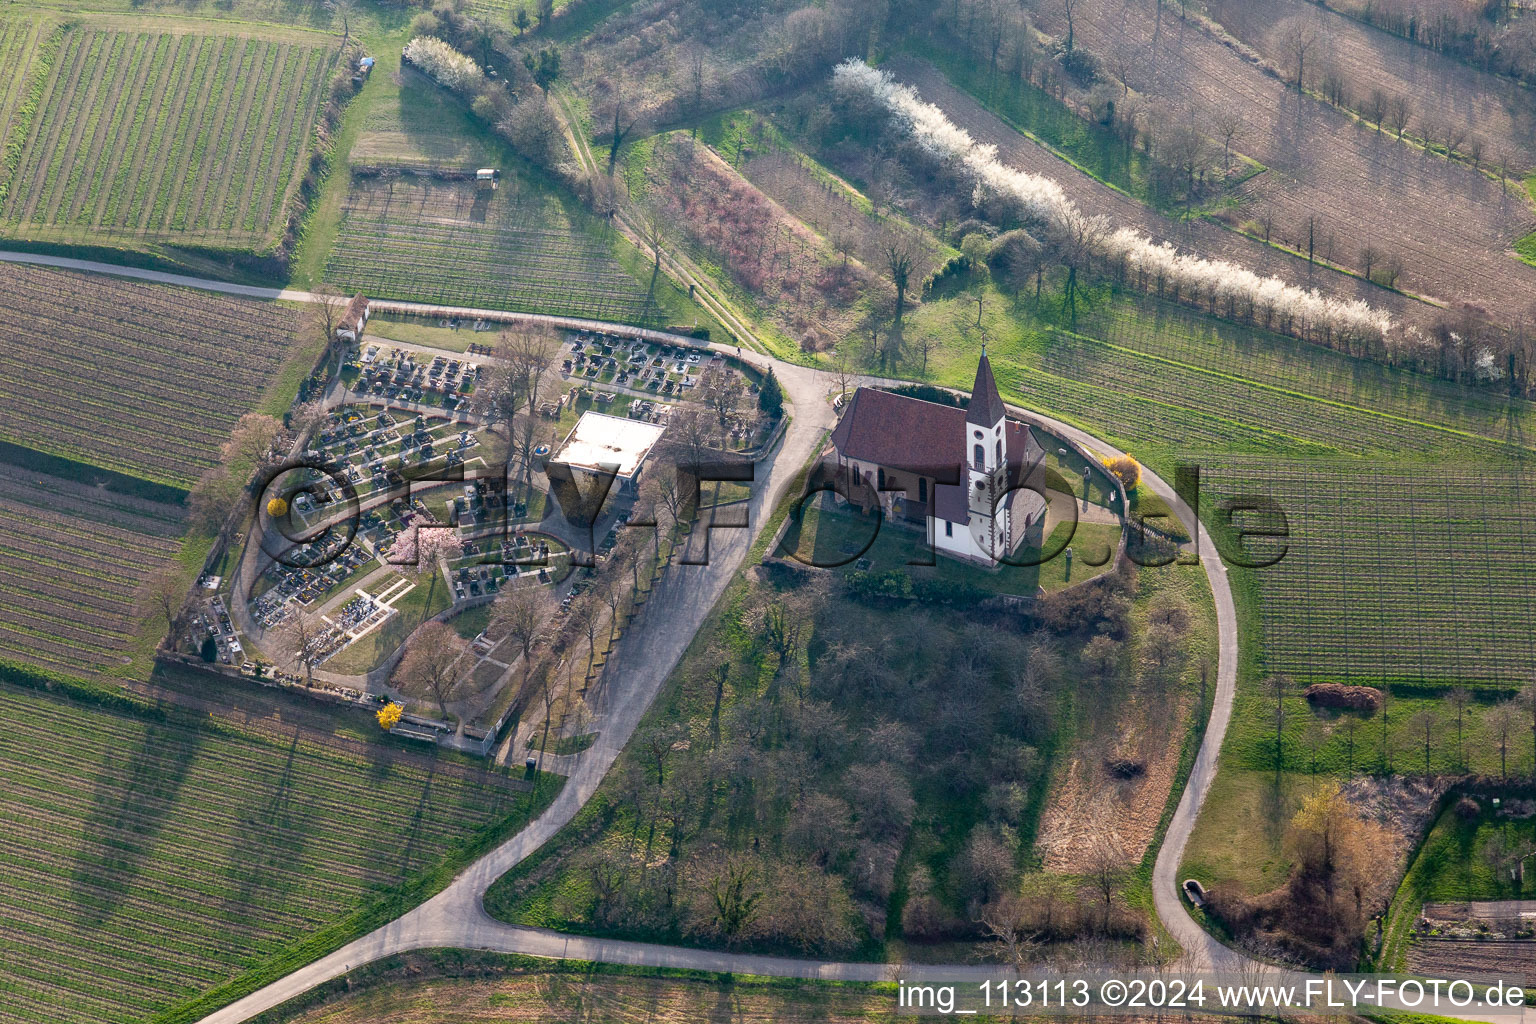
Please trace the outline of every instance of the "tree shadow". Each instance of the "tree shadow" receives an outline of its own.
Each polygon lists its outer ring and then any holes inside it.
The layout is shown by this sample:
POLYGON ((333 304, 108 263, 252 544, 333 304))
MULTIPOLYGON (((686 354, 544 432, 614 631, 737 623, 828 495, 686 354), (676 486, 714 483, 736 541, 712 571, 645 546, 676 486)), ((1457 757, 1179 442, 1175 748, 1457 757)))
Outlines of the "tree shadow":
POLYGON ((421 838, 424 822, 430 803, 433 782, 435 778, 437 763, 434 757, 422 786, 421 792, 411 817, 409 831, 401 855, 399 877, 402 881, 409 877, 416 853, 417 845, 421 838))
POLYGON ((239 920, 248 914, 256 902, 270 902, 275 894, 280 894, 283 902, 303 886, 304 873, 293 868, 301 861, 306 844, 307 820, 303 806, 295 804, 293 789, 296 760, 299 756, 299 729, 295 728, 285 760, 269 788, 248 790, 249 800, 236 818, 225 871, 235 884, 229 896, 221 901, 222 918, 239 920))
POLYGON ((156 841, 177 807, 179 795, 203 742, 201 732, 161 722, 147 723, 138 742, 126 751, 109 749, 98 768, 91 806, 83 824, 81 842, 71 870, 71 890, 74 897, 73 913, 78 924, 94 928, 113 918, 127 901, 138 875, 154 852, 156 841))

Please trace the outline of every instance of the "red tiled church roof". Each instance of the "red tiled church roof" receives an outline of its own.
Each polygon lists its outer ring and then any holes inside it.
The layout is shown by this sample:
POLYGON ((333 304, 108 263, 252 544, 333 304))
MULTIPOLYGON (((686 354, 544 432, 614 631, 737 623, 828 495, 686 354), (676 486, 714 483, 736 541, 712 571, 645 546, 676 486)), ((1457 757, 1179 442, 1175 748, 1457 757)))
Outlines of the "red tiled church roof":
MULTIPOLYGON (((859 388, 830 438, 837 452, 844 459, 928 477, 938 484, 931 489, 930 510, 939 518, 954 522, 966 522, 968 515, 966 468, 971 430, 978 425, 990 426, 1006 413, 984 354, 977 376, 981 400, 974 395, 965 410, 873 388, 859 388), (992 416, 983 422, 974 416, 992 416), (958 485, 945 484, 945 480, 956 480, 958 485)), ((1005 424, 1009 486, 1016 485, 1040 451, 1027 424, 1010 420, 1005 424)))

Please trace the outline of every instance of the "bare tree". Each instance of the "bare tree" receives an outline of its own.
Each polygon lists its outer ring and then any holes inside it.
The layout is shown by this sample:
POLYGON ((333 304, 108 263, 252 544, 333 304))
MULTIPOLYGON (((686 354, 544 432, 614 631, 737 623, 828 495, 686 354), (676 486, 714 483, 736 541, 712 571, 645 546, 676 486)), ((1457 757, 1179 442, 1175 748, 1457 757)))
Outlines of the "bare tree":
POLYGON ((622 100, 616 98, 612 105, 611 118, 605 118, 605 122, 611 120, 611 126, 608 131, 609 145, 607 171, 610 176, 614 173, 617 159, 623 144, 636 126, 639 120, 629 114, 622 100))
POLYGON ((1039 931, 1032 926, 1021 900, 1017 897, 1009 896, 994 902, 983 909, 980 916, 981 925, 999 959, 1017 971, 1022 971, 1036 960, 1040 946, 1039 931))
POLYGON ((1467 138, 1467 129, 1463 121, 1452 117, 1442 127, 1440 135, 1445 144, 1447 161, 1453 159, 1467 138))
POLYGON ((706 78, 708 52, 704 45, 695 45, 690 48, 687 57, 687 67, 693 98, 693 110, 697 112, 702 111, 704 104, 704 90, 706 78))
POLYGON ((330 415, 323 400, 313 400, 294 407, 289 418, 292 429, 300 435, 308 435, 323 425, 330 415))
MULTIPOLYGON (((696 406, 683 408, 670 418, 661 446, 663 453, 682 471, 697 480, 703 468, 711 460, 711 454, 719 450, 719 435, 715 418, 696 406)), ((695 495, 691 494, 686 497, 690 504, 695 495)))
POLYGON ((918 272, 925 255, 922 245, 911 233, 892 229, 884 235, 881 246, 889 278, 895 290, 894 330, 898 335, 901 331, 907 292, 912 275, 918 272))
POLYGON ((1246 123, 1239 107, 1233 105, 1222 108, 1214 114, 1212 124, 1218 139, 1223 143, 1223 174, 1229 172, 1231 164, 1231 153, 1234 141, 1244 130, 1246 123))
POLYGON ((494 611, 493 632, 502 632, 516 647, 522 658, 524 682, 529 676, 534 649, 543 637, 552 603, 544 587, 526 587, 507 592, 497 599, 494 611))
POLYGON ((836 396, 844 396, 848 394, 858 376, 852 360, 845 348, 840 347, 833 355, 828 368, 828 372, 833 382, 834 391, 836 396))
POLYGON ((542 325, 530 325, 509 333, 502 355, 507 361, 513 390, 520 399, 522 415, 514 420, 509 432, 512 442, 513 456, 521 467, 524 494, 531 484, 533 451, 537 446, 538 406, 546 391, 556 382, 555 366, 561 351, 559 340, 552 330, 542 325))
POLYGON ((1067 26, 1067 34, 1065 40, 1065 50, 1070 53, 1074 45, 1074 20, 1075 10, 1078 0, 1061 0, 1067 26))
POLYGON ((639 217, 639 229, 642 240, 653 256, 653 265, 648 287, 646 302, 648 310, 653 305, 662 259, 662 246, 665 235, 665 222, 657 212, 649 210, 642 210, 639 217))
POLYGON ((1509 737, 1517 723, 1518 711, 1512 701, 1504 701, 1494 707, 1491 717, 1491 723, 1497 738, 1500 757, 1500 778, 1508 778, 1507 760, 1509 737))
POLYGON ((307 307, 309 326, 316 336, 324 342, 327 352, 336 340, 335 331, 347 307, 349 300, 331 285, 320 282, 310 290, 310 297, 307 307))
POLYGON ((1395 95, 1387 105, 1386 116, 1391 127, 1394 131, 1397 139, 1401 141, 1405 132, 1411 116, 1411 108, 1407 97, 1400 95, 1395 95))
POLYGON ((1298 92, 1304 88, 1307 60, 1324 46, 1326 39, 1324 31, 1316 20, 1306 14, 1297 14, 1282 20, 1275 28, 1276 43, 1287 58, 1287 70, 1293 73, 1298 92))
POLYGON ((1379 257, 1377 250, 1373 245, 1369 243, 1362 247, 1359 258, 1362 275, 1368 280, 1373 280, 1372 274, 1379 257))
MULTIPOLYGON (((146 607, 157 613, 164 621, 167 634, 173 633, 188 591, 179 573, 173 569, 167 568, 151 576, 144 584, 141 591, 141 600, 146 607)), ((169 639, 175 642, 173 634, 169 639)))
POLYGON ((221 459, 227 467, 242 464, 259 468, 268 461, 281 428, 279 421, 270 416, 252 412, 242 416, 221 449, 221 459))
POLYGON ((1283 767, 1283 739, 1285 716, 1284 701, 1290 688, 1290 679, 1283 674, 1276 673, 1266 680, 1266 688, 1274 701, 1275 741, 1275 755, 1277 772, 1283 767))
POLYGON ((708 369, 701 375, 698 387, 698 393, 706 405, 716 413, 719 424, 722 428, 727 424, 729 417, 738 410, 744 390, 743 382, 740 376, 723 368, 708 369))
POLYGON ((1401 258, 1395 255, 1390 255, 1381 263, 1382 281, 1388 288, 1395 288, 1398 279, 1403 271, 1403 264, 1401 258))
POLYGON ((326 629, 318 618, 295 608, 284 624, 283 631, 284 639, 290 647, 293 662, 304 669, 307 684, 313 684, 313 671, 323 652, 321 644, 326 629))
POLYGON ((1467 764, 1463 742, 1463 729, 1466 710, 1472 699, 1472 695, 1467 688, 1459 686, 1452 689, 1446 698, 1455 711, 1456 717, 1457 754, 1458 764, 1465 768, 1467 764))
POLYGON ((233 520, 232 513, 239 507, 243 489, 240 481, 233 477, 225 465, 217 465, 204 472, 188 494, 189 524, 195 529, 208 533, 217 532, 222 538, 233 520))
POLYGON ((420 626, 409 640, 405 655, 396 672, 408 687, 418 688, 436 702, 442 715, 446 718, 448 714, 447 703, 458 695, 462 686, 457 664, 468 648, 467 642, 448 624, 433 621, 420 626))
POLYGON ((1101 819, 1093 827, 1096 835, 1088 854, 1085 873, 1102 905, 1101 910, 1103 924, 1106 931, 1113 906, 1113 897, 1125 873, 1126 858, 1111 830, 1107 821, 1101 819))
POLYGON ((1063 300, 1070 313, 1071 321, 1075 328, 1077 307, 1077 294, 1081 277, 1091 269, 1091 260, 1110 228, 1103 217, 1091 217, 1069 207, 1067 213, 1054 228, 1052 243, 1059 260, 1068 269, 1063 300))
POLYGON ((1389 102, 1385 92, 1379 88, 1371 89, 1371 91, 1363 102, 1360 111, 1361 115, 1366 121, 1375 124, 1377 132, 1381 131, 1389 102))
POLYGON ((350 18, 353 7, 353 0, 325 0, 325 9, 342 20, 344 32, 342 47, 345 48, 350 38, 350 18))

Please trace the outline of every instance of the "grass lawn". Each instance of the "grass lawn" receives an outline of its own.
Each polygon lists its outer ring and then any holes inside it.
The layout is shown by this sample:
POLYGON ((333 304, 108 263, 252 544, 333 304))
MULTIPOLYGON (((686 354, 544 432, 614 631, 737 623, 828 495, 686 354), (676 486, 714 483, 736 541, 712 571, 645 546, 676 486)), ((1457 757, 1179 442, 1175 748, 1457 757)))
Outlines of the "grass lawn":
POLYGON ((1532 232, 1517 240, 1514 244, 1514 249, 1518 256, 1525 262, 1536 265, 1536 232, 1532 232))
MULTIPOLYGON (((385 623, 326 662, 322 667, 327 671, 352 674, 365 673, 378 666, 406 641, 414 630, 430 617, 448 608, 451 603, 451 593, 440 572, 434 572, 425 579, 418 579, 417 585, 394 604, 396 611, 385 623)), ((372 590, 376 595, 391 582, 387 580, 372 590)))
POLYGON ((1316 783, 1306 774, 1291 772, 1281 773, 1241 770, 1224 764, 1208 794, 1180 867, 1180 878, 1194 877, 1207 887, 1220 882, 1232 882, 1251 894, 1269 891, 1284 882, 1293 864, 1283 848, 1284 832, 1303 798, 1316 783))
POLYGON ((465 352, 470 344, 495 345, 496 331, 473 331, 472 325, 455 329, 442 327, 419 318, 379 314, 369 318, 366 337, 374 337, 439 349, 452 352, 465 352))
MULTIPOLYGON (((990 594, 1034 595, 1039 587, 1049 593, 1094 577, 1111 569, 1113 552, 1118 545, 1121 528, 1106 524, 1080 523, 1070 535, 1074 555, 1070 569, 1064 552, 1071 527, 1067 523, 1057 524, 1041 550, 1048 556, 1041 566, 1003 566, 992 572, 932 551, 920 531, 874 520, 852 510, 823 508, 818 501, 806 503, 798 524, 792 524, 776 553, 842 572, 859 570, 861 560, 869 562, 862 570, 877 573, 895 570, 909 573, 914 579, 932 579, 940 582, 973 587, 990 594)), ((1015 557, 1021 561, 1033 556, 1022 546, 1015 557)))
POLYGON ((450 619, 449 623, 461 637, 467 640, 472 640, 487 628, 491 620, 494 609, 492 604, 484 604, 464 611, 450 619))

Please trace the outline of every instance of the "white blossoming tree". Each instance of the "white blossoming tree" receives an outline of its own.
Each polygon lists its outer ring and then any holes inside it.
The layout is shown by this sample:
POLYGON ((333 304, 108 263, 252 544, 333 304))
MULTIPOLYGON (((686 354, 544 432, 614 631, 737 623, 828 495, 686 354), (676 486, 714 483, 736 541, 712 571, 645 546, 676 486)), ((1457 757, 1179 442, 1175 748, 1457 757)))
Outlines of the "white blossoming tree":
POLYGON ((1180 252, 1129 227, 1115 228, 1099 218, 1084 215, 1054 180, 1009 167, 998 160, 995 146, 978 143, 963 129, 953 124, 939 107, 923 101, 915 91, 855 58, 834 69, 835 87, 875 99, 926 153, 947 164, 962 167, 974 184, 973 200, 979 205, 995 198, 1018 210, 1021 217, 1044 226, 1046 236, 1072 243, 1074 262, 1069 267, 1069 302, 1074 296, 1078 267, 1091 259, 1118 268, 1140 286, 1234 316, 1245 316, 1272 328, 1329 342, 1355 339, 1393 345, 1391 315, 1364 302, 1332 296, 1259 275, 1231 263, 1180 252))

